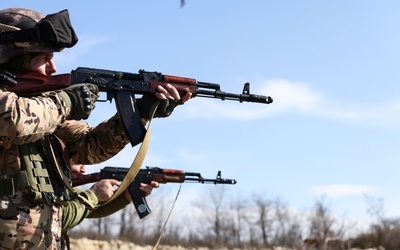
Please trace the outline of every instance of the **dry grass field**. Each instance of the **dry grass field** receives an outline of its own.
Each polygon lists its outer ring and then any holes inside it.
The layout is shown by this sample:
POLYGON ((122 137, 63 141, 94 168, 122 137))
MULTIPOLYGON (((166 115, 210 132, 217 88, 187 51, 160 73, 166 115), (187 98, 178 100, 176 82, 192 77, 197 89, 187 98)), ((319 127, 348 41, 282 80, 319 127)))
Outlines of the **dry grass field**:
MULTIPOLYGON (((154 246, 139 246, 129 242, 125 242, 118 240, 105 241, 86 239, 88 238, 75 239, 71 238, 71 250, 130 250, 152 250, 154 246)), ((189 249, 178 246, 169 246, 159 245, 155 250, 212 250, 207 248, 203 248, 189 249)), ((375 248, 363 249, 353 248, 350 250, 385 250, 382 248, 375 248)), ((266 250, 292 250, 287 248, 275 248, 273 249, 263 249, 266 250)), ((306 250, 314 250, 314 248, 309 248, 306 250)), ((228 250, 226 249, 217 249, 220 250, 228 250)), ((240 249, 235 249, 238 250, 240 249)))
MULTIPOLYGON (((89 238, 73 239, 71 237, 70 242, 71 250, 129 250, 152 250, 154 246, 139 246, 129 242, 125 242, 118 240, 104 241, 87 239, 89 238)), ((208 248, 203 248, 189 249, 178 246, 168 246, 160 245, 155 249, 160 250, 212 250, 208 248)), ((275 248, 272 250, 291 250, 286 248, 275 248)), ((227 249, 217 249, 220 250, 229 250, 227 249)), ((264 250, 269 250, 268 248, 264 250)))

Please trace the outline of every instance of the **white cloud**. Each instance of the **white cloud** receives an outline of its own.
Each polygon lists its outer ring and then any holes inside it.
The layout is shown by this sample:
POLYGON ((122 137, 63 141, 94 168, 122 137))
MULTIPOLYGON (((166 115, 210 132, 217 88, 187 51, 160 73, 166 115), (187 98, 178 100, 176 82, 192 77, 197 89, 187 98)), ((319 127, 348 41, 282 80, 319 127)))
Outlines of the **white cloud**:
POLYGON ((273 80, 265 82, 262 92, 268 93, 274 98, 273 108, 277 110, 278 113, 287 111, 294 110, 301 113, 314 113, 323 103, 324 98, 323 98, 322 94, 316 92, 311 89, 311 87, 306 84, 302 83, 293 83, 289 81, 285 80, 273 80))
POLYGON ((277 79, 265 81, 262 87, 253 93, 270 96, 275 100, 272 104, 241 103, 230 101, 225 101, 213 100, 202 98, 196 98, 184 105, 186 107, 179 112, 181 116, 201 119, 208 118, 226 118, 242 120, 249 120, 263 118, 286 113, 296 113, 309 116, 318 117, 365 126, 377 126, 384 127, 400 125, 400 98, 395 98, 384 103, 358 103, 342 102, 336 98, 330 97, 313 89, 310 84, 277 79))
POLYGON ((272 95, 276 101, 273 105, 277 109, 277 113, 294 112, 311 116, 322 117, 339 121, 356 124, 364 126, 396 126, 400 125, 400 99, 396 98, 390 101, 383 103, 348 103, 337 101, 332 101, 332 98, 312 89, 309 84, 291 82, 284 80, 273 80, 265 82, 264 90, 272 95))
POLYGON ((183 117, 202 118, 228 118, 242 120, 249 120, 272 116, 288 112, 296 112, 306 114, 312 114, 321 113, 316 109, 320 109, 324 99, 322 95, 312 90, 307 84, 295 83, 285 80, 271 80, 264 83, 262 87, 257 90, 252 90, 251 93, 260 95, 271 96, 274 100, 272 104, 246 103, 240 103, 236 101, 226 101, 214 100, 203 98, 197 98, 185 104, 185 108, 180 112, 183 117))
POLYGON ((378 190, 376 187, 363 185, 356 185, 336 184, 338 185, 333 185, 315 186, 310 188, 311 192, 319 196, 336 197, 340 197, 358 195, 373 194, 377 192, 378 190))

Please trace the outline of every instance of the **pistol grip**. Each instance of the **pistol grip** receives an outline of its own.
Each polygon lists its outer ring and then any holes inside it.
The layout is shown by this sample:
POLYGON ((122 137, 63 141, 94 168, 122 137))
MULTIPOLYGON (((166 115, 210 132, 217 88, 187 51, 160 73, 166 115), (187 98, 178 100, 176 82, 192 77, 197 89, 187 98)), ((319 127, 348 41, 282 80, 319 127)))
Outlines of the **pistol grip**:
POLYGON ((131 196, 133 204, 134 204, 135 208, 140 219, 142 219, 151 213, 151 211, 149 207, 145 198, 145 194, 140 190, 140 183, 136 181, 134 181, 128 186, 128 190, 131 196))

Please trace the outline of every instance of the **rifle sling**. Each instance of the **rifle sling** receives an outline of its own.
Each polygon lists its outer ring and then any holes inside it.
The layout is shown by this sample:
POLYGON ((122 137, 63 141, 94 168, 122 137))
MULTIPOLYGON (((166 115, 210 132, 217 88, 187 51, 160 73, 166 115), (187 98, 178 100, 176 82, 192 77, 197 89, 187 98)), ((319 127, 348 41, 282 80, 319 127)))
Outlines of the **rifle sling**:
POLYGON ((119 187, 114 193, 110 199, 105 202, 98 205, 98 207, 106 205, 117 197, 122 194, 122 192, 128 188, 129 184, 133 181, 139 171, 142 164, 146 155, 150 138, 152 118, 153 118, 156 110, 160 102, 158 101, 153 104, 153 105, 150 112, 150 117, 148 127, 142 143, 135 158, 119 187))
POLYGON ((49 139, 44 140, 44 142, 48 145, 46 145, 52 157, 49 158, 53 159, 53 163, 55 166, 56 172, 59 178, 71 194, 76 198, 89 209, 92 210, 96 207, 86 198, 75 191, 71 185, 71 183, 67 180, 65 176, 62 172, 57 160, 56 155, 52 146, 49 139))

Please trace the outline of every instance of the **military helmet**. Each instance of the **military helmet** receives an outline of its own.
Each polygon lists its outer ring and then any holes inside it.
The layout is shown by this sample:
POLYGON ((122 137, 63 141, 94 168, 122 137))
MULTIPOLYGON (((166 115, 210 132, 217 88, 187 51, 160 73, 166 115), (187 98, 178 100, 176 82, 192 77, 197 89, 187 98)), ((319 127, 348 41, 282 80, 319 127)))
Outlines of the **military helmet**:
POLYGON ((13 57, 22 55, 26 53, 43 52, 58 52, 75 45, 78 40, 70 22, 67 9, 58 13, 45 16, 44 14, 33 10, 21 8, 7 8, 9 9, 0 10, 0 64, 5 63, 13 57))

